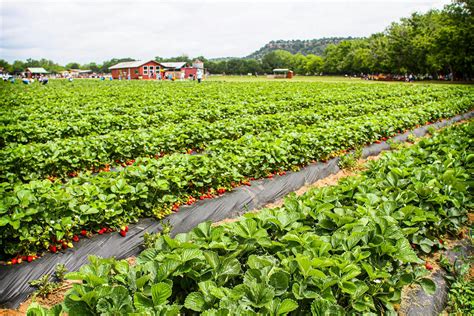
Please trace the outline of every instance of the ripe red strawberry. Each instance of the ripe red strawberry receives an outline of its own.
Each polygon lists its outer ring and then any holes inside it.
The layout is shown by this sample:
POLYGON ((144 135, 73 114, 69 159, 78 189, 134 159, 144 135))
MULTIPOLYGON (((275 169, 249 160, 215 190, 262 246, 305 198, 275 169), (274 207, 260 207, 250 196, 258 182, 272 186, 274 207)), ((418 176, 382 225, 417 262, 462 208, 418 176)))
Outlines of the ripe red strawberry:
POLYGON ((78 242, 79 241, 79 237, 76 235, 74 235, 72 239, 74 242, 78 242))
POLYGON ((440 244, 443 244, 444 243, 442 239, 440 239, 438 240, 440 244))
POLYGON ((24 261, 27 260, 27 256, 23 256, 20 258, 24 261))
POLYGON ((204 194, 203 196, 202 194, 199 198, 200 200, 204 200, 205 198, 204 194))
POLYGON ((431 271, 432 269, 433 271, 433 265, 432 267, 431 263, 427 262, 426 261, 425 266, 426 269, 431 271))
POLYGON ((273 178, 273 174, 269 174, 265 177, 269 178, 273 178))
POLYGON ((57 247, 55 245, 51 245, 50 244, 49 249, 52 253, 56 253, 57 251, 57 247))
POLYGON ((101 228, 98 232, 99 235, 102 235, 105 231, 102 229, 101 228))
POLYGON ((380 140, 376 140, 375 142, 376 144, 380 144, 382 142, 380 140))
POLYGON ((87 235, 87 231, 85 230, 81 230, 81 234, 82 236, 86 236, 87 235))
POLYGON ((33 257, 34 256, 27 256, 27 260, 28 262, 32 262, 34 260, 33 257))
POLYGON ((126 231, 124 232, 128 232, 129 229, 128 226, 125 226, 124 230, 126 231))
POLYGON ((122 237, 126 237, 127 232, 123 230, 122 231, 121 229, 120 234, 122 237))
POLYGON ((18 263, 18 262, 17 258, 13 258, 11 261, 12 266, 13 265, 18 263))
POLYGON ((384 137, 383 136, 382 141, 386 141, 387 139, 388 138, 384 137))

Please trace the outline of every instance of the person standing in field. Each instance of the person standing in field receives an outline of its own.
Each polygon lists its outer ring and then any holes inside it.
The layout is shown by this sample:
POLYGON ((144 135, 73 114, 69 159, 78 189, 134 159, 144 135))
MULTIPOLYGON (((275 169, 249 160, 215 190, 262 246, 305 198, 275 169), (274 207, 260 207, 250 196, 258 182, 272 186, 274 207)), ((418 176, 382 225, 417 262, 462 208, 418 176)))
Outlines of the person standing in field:
POLYGON ((180 75, 180 80, 183 81, 184 81, 185 77, 185 72, 181 72, 180 75))
POLYGON ((197 72, 197 77, 198 83, 201 83, 202 79, 202 72, 199 68, 197 72))

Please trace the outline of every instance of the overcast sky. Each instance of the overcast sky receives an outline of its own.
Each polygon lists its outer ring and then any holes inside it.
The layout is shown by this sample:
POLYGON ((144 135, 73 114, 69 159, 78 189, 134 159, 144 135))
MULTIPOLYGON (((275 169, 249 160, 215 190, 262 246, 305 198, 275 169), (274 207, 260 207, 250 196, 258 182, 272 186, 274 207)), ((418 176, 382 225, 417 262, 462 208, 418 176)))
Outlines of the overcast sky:
POLYGON ((241 1, 221 1, 96 0, 0 0, 0 58, 10 61, 29 58, 47 58, 63 64, 73 61, 83 63, 92 61, 99 62, 116 57, 130 57, 138 59, 151 59, 157 56, 169 57, 185 54, 191 56, 219 57, 230 56, 243 57, 258 49, 271 40, 286 39, 308 39, 337 36, 359 37, 382 31, 391 23, 416 11, 425 12, 433 8, 442 8, 450 0, 382 0, 360 1, 356 0, 270 1, 265 0, 241 1))

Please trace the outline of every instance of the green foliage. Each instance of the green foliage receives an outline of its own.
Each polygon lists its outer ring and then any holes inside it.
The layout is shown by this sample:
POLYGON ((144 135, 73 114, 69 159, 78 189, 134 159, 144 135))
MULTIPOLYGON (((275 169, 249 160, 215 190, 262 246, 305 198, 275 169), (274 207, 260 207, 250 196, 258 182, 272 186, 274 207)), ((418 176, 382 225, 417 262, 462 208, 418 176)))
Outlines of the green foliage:
POLYGON ((67 269, 64 264, 58 264, 56 267, 55 276, 58 281, 59 282, 63 282, 66 274, 67 273, 67 269))
POLYGON ((62 306, 61 304, 56 305, 50 309, 45 308, 35 302, 33 302, 28 306, 27 315, 28 316, 57 316, 64 315, 63 311, 62 306))
POLYGON ((474 261, 473 257, 468 258, 462 257, 452 263, 445 257, 441 257, 440 262, 442 266, 447 272, 447 276, 445 277, 449 285, 449 294, 448 305, 446 310, 449 314, 462 315, 469 315, 474 309, 474 286, 473 277, 469 271, 474 261))
POLYGON ((52 275, 48 274, 43 275, 40 279, 34 280, 29 282, 30 285, 38 289, 34 292, 34 296, 38 295, 44 298, 58 288, 64 280, 67 270, 64 264, 57 264, 55 274, 56 280, 52 280, 52 275))
POLYGON ((34 292, 34 296, 39 296, 44 298, 51 293, 56 289, 59 287, 59 283, 55 282, 51 280, 51 275, 47 274, 44 274, 40 279, 34 280, 29 282, 30 285, 37 288, 38 289, 34 292))
POLYGON ((271 53, 277 50, 283 50, 294 54, 311 55, 322 56, 324 52, 326 47, 331 44, 336 44, 344 40, 348 40, 352 38, 330 37, 332 38, 326 38, 306 40, 289 40, 287 41, 283 40, 271 41, 258 50, 246 57, 246 58, 261 59, 266 55, 271 53))
POLYGON ((68 274, 69 279, 80 280, 66 296, 63 307, 69 314, 96 314, 104 312, 146 314, 155 313, 175 315, 197 312, 206 315, 284 315, 290 313, 323 315, 330 314, 394 313, 393 304, 400 301, 402 286, 414 283, 420 284, 429 294, 435 291, 434 283, 425 277, 427 272, 410 243, 417 246, 429 240, 433 243, 441 233, 455 232, 467 219, 467 210, 472 208, 472 200, 469 195, 469 171, 474 163, 462 146, 472 141, 473 123, 448 129, 407 149, 386 154, 379 161, 374 161, 360 177, 343 179, 338 185, 312 190, 300 197, 289 197, 282 208, 246 214, 240 221, 214 227, 208 222, 200 224, 189 233, 177 235, 174 239, 163 233, 152 246, 141 253, 133 267, 124 260, 90 258, 90 264, 82 267, 80 271, 68 274))
POLYGON ((415 143, 417 139, 415 135, 412 133, 410 133, 407 137, 407 141, 411 143, 415 143))
POLYGON ((172 229, 172 225, 168 222, 166 222, 162 221, 162 228, 160 232, 156 233, 151 233, 145 232, 143 237, 144 239, 143 243, 145 248, 150 248, 154 246, 157 240, 159 240, 160 236, 169 234, 170 233, 172 229))
POLYGON ((84 80, 73 85, 60 81, 51 82, 48 87, 5 84, 0 93, 2 118, 6 124, 1 128, 4 145, 0 150, 1 207, 0 212, 0 256, 33 253, 48 249, 53 239, 69 241, 83 229, 96 231, 103 227, 119 228, 144 216, 162 218, 193 197, 197 199, 207 193, 223 188, 227 190, 252 178, 260 178, 286 170, 296 170, 314 160, 326 160, 345 150, 394 135, 397 131, 469 110, 473 106, 471 87, 455 86, 446 87, 429 86, 299 83, 289 85, 279 82, 247 84, 226 82, 226 95, 221 94, 222 83, 211 83, 197 87, 191 83, 180 85, 159 85, 149 82, 101 82, 84 80), (200 94, 206 94, 210 106, 206 109, 197 100, 188 101, 190 84, 200 94), (147 99, 134 100, 140 95, 149 95, 147 99), (81 97, 71 97, 79 91, 83 91, 81 97), (36 110, 40 103, 42 111, 36 110), (191 149, 197 154, 188 154, 191 149))
POLYGON ((362 156, 362 147, 358 147, 354 152, 341 156, 338 164, 341 169, 347 169, 351 170, 355 168, 357 166, 357 162, 362 156))

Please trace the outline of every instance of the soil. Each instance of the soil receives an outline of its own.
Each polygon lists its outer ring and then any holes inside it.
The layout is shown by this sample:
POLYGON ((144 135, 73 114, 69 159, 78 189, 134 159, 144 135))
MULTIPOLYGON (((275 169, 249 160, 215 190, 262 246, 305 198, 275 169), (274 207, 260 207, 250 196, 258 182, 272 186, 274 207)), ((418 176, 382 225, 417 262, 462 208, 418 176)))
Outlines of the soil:
POLYGON ((80 281, 75 281, 65 280, 61 285, 61 286, 54 290, 54 291, 44 298, 38 296, 35 298, 31 297, 21 304, 17 310, 0 310, 0 316, 15 316, 26 315, 29 306, 33 301, 37 303, 46 308, 50 308, 57 304, 62 302, 67 291, 71 288, 74 283, 78 283, 80 281))

